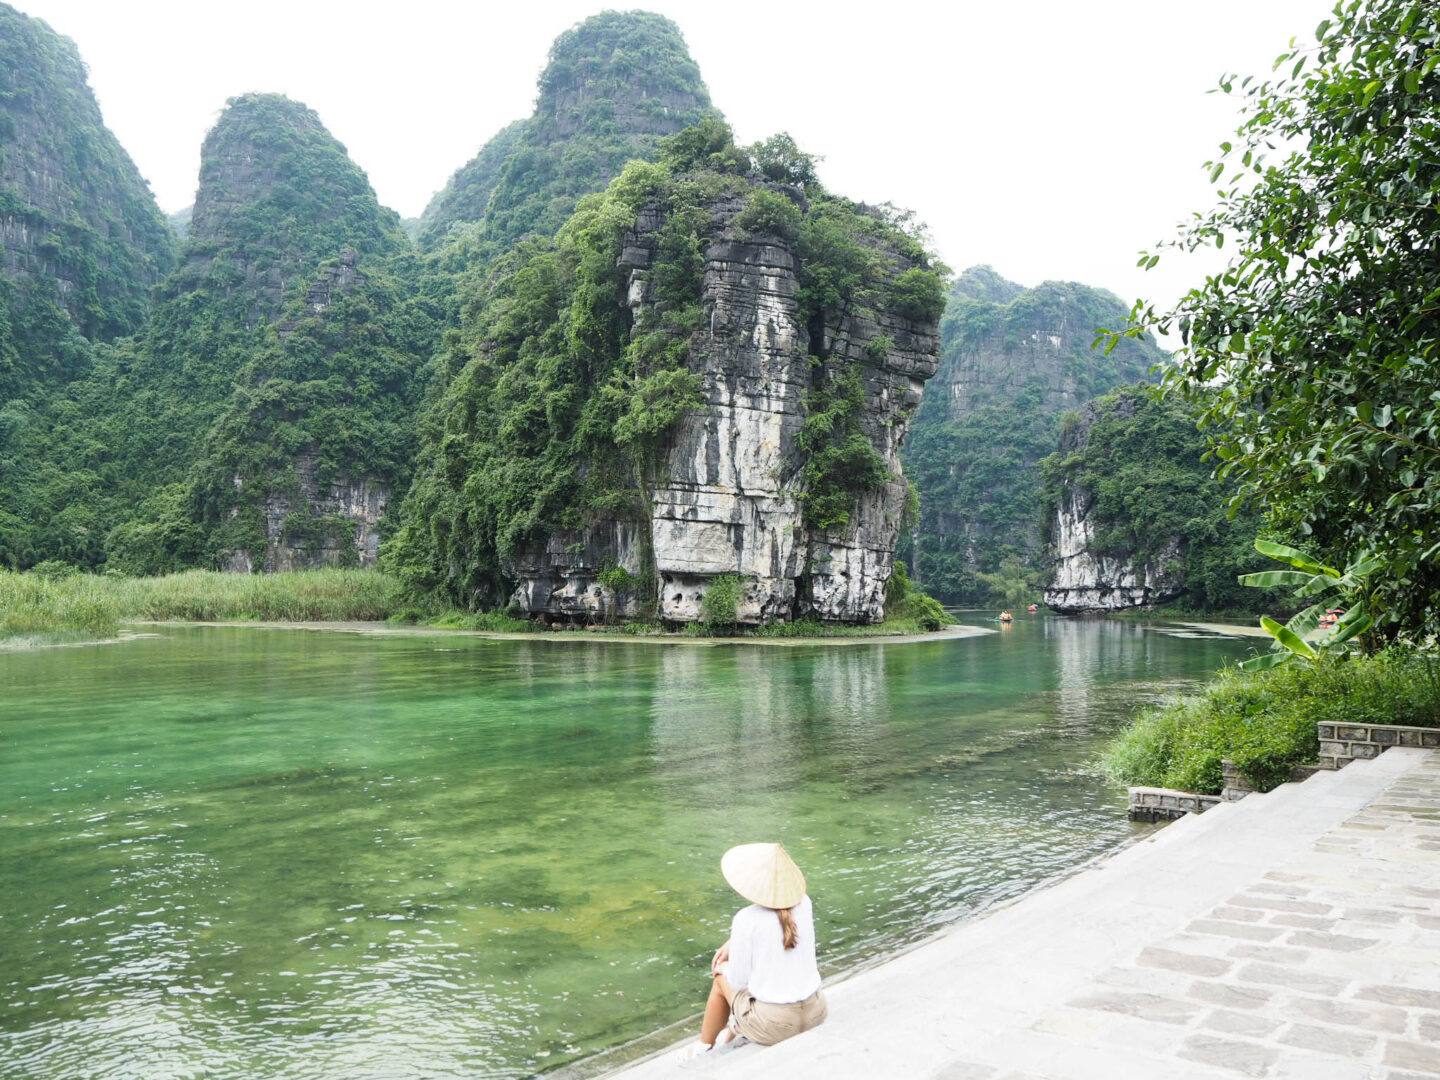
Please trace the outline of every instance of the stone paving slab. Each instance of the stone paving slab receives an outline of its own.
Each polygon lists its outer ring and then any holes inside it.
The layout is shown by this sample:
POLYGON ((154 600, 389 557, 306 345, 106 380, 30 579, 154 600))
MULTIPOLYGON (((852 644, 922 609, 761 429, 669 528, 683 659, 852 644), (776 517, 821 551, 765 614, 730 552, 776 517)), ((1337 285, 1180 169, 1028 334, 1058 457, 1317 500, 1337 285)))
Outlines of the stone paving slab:
MULTIPOLYGON (((772 1048, 748 1046, 698 1059, 686 1073, 725 1080, 874 1080, 912 1076, 921 1080, 1191 1080, 1238 1077, 1308 1080, 1419 1080, 1440 1077, 1440 752, 1397 747, 1374 759, 1178 821, 1095 867, 828 988, 830 1020, 820 1028, 772 1048)), ((673 1080, 681 1070, 661 1056, 611 1074, 619 1080, 673 1080)))

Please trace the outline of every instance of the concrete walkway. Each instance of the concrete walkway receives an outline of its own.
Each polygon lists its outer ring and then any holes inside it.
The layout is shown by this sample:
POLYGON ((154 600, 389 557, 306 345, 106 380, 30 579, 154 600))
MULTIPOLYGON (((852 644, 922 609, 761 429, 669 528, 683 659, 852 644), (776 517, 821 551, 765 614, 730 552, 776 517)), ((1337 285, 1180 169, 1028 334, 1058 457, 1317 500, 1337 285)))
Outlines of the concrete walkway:
POLYGON ((706 1055, 683 1072, 662 1056, 612 1074, 625 1080, 674 1080, 679 1076, 800 1080, 1092 1080, 1182 1080, 1236 1076, 1332 1080, 1416 1080, 1440 1076, 1440 753, 1394 748, 1378 758, 1183 819, 1097 866, 828 989, 831 1019, 822 1027, 772 1048, 748 1046, 706 1055))

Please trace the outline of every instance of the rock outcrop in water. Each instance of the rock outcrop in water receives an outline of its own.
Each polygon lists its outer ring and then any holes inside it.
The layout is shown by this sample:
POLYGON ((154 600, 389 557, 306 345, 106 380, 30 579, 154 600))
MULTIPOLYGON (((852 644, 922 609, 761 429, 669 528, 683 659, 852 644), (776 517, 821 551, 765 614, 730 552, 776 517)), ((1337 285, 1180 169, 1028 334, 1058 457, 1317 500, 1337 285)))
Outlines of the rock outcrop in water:
MULTIPOLYGON (((937 327, 882 308, 867 316, 840 315, 822 324, 813 342, 797 303, 799 261, 794 244, 776 236, 734 239, 728 226, 745 202, 738 197, 707 206, 712 219, 703 253, 703 300, 707 326, 690 341, 689 367, 698 377, 704 403, 683 419, 667 440, 649 495, 648 521, 599 520, 582 532, 557 532, 541 550, 523 554, 512 566, 519 583, 512 598, 523 613, 581 619, 608 613, 637 615, 653 601, 649 594, 616 595, 602 580, 606 568, 617 567, 640 579, 653 558, 655 615, 668 622, 699 621, 705 594, 716 576, 736 573, 746 582, 738 613, 741 622, 754 623, 809 617, 841 623, 880 622, 907 493, 898 452, 924 384, 936 371, 937 327), (884 460, 890 479, 859 496, 845 526, 820 530, 807 525, 802 474, 805 455, 796 442, 809 393, 846 369, 860 372, 864 406, 859 428, 884 460), (827 357, 817 367, 811 354, 827 357)), ((637 322, 643 320, 664 215, 647 207, 626 239, 621 257, 627 302, 637 322)))
POLYGON ((1040 463, 1047 509, 1045 603, 1059 613, 1076 614, 1160 605, 1183 596, 1188 607, 1204 610, 1251 609, 1275 599, 1237 585, 1237 575, 1264 568, 1252 545, 1261 523, 1253 507, 1227 515, 1227 491, 1203 458, 1207 445, 1194 416, 1178 403, 1156 400, 1147 386, 1123 388, 1089 403, 1081 413, 1069 415, 1061 433, 1058 452, 1040 463))
MULTIPOLYGON (((469 606, 512 603, 524 614, 571 621, 634 616, 674 623, 717 618, 706 602, 716 588, 739 590, 733 620, 748 623, 806 618, 852 623, 880 621, 909 490, 898 459, 905 428, 935 367, 941 287, 919 244, 886 215, 832 196, 815 184, 766 181, 720 122, 712 119, 663 146, 658 164, 636 163, 565 226, 555 252, 533 251, 470 306, 475 322, 444 399, 424 424, 429 433, 394 554, 420 581, 469 606)), ((782 139, 795 167, 809 165, 782 139)))

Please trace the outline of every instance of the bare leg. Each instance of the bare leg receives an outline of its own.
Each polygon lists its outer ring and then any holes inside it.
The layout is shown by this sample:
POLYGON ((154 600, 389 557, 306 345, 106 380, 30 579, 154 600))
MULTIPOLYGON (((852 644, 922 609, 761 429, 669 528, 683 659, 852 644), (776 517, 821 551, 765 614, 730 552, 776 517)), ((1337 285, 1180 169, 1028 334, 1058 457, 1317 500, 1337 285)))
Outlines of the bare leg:
POLYGON ((735 993, 723 975, 717 974, 714 979, 702 1022, 700 1042, 713 1046, 717 1037, 727 1024, 731 1011, 731 1001, 735 993))

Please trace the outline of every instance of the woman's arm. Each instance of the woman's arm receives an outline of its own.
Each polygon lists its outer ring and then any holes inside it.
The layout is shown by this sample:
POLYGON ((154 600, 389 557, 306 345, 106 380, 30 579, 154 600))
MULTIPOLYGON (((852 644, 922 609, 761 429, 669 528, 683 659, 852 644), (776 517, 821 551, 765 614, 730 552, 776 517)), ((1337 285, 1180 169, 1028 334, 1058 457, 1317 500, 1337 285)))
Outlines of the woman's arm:
POLYGON ((728 964, 725 971, 726 977, 732 989, 738 990, 746 987, 751 976, 752 958, 752 947, 751 936, 747 927, 742 924, 743 909, 732 919, 731 936, 728 945, 728 964))

